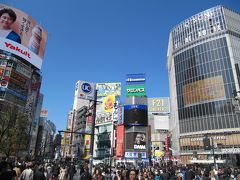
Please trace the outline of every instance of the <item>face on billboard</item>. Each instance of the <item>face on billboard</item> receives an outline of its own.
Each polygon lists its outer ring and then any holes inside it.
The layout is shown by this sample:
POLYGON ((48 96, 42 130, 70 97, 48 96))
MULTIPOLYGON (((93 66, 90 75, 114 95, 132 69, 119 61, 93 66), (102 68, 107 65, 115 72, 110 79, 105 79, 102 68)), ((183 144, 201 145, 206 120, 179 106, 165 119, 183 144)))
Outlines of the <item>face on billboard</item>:
POLYGON ((147 106, 145 105, 125 105, 124 108, 124 124, 127 125, 148 125, 148 115, 147 106))
POLYGON ((142 132, 132 132, 130 133, 126 133, 126 140, 127 138, 126 145, 126 149, 134 149, 145 150, 146 148, 146 133, 142 132))
POLYGON ((40 69, 41 67, 42 61, 44 54, 46 41, 47 37, 47 33, 42 26, 41 26, 33 19, 25 13, 17 9, 1 4, 0 5, 0 49, 10 52, 19 56, 28 61, 35 66, 40 69))

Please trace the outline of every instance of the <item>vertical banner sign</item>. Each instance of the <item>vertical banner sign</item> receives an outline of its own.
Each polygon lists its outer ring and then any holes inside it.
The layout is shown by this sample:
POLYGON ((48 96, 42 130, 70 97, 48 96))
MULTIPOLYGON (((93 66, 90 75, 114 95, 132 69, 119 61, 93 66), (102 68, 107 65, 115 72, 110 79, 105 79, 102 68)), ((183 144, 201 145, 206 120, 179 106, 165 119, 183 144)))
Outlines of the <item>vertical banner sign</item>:
POLYGON ((119 157, 123 157, 124 155, 124 125, 119 125, 117 128, 117 141, 116 152, 116 156, 119 157))

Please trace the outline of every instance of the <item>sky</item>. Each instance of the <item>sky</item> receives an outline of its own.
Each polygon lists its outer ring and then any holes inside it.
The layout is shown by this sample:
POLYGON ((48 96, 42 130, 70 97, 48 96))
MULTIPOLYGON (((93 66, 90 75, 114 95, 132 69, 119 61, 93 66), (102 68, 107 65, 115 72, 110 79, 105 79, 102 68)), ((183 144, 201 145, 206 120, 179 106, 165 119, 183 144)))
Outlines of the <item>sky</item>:
MULTIPOLYGON (((44 95, 43 108, 48 109, 48 119, 55 123, 57 130, 62 130, 66 128, 68 112, 72 109, 73 103, 75 83, 79 80, 97 83, 104 82, 122 82, 122 93, 124 96, 125 82, 126 74, 137 73, 145 73, 146 77, 146 91, 148 97, 169 97, 169 85, 167 67, 167 53, 169 34, 172 28, 191 16, 214 6, 221 5, 240 12, 240 0, 170 0, 166 1, 162 0, 43 0, 39 1, 29 0, 1 0, 1 3, 14 7, 28 14, 48 31, 48 36, 44 58, 41 71, 43 76, 41 90, 44 95)), ((123 102, 126 98, 122 97, 123 102)))

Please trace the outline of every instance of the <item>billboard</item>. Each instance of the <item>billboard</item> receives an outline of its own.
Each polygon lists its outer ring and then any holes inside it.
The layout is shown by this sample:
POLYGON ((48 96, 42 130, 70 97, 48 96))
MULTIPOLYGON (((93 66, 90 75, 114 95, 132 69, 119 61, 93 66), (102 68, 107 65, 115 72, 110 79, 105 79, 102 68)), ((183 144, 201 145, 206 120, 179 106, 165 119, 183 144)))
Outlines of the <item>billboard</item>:
POLYGON ((101 97, 97 99, 99 103, 100 102, 103 102, 99 104, 98 103, 96 109, 96 113, 95 124, 98 125, 107 123, 111 123, 113 121, 117 121, 118 119, 118 108, 114 107, 115 102, 117 105, 120 101, 119 97, 116 97, 112 95, 110 95, 106 97, 101 97))
POLYGON ((214 101, 222 100, 226 99, 224 84, 222 76, 217 76, 209 78, 208 78, 193 82, 194 83, 190 83, 183 86, 183 94, 184 106, 187 107, 189 106, 207 102, 214 101))
POLYGON ((5 19, 5 23, 0 28, 0 49, 7 51, 21 57, 26 60, 39 69, 41 69, 42 62, 44 54, 47 37, 47 33, 44 28, 40 25, 31 17, 27 14, 15 8, 2 4, 0 4, 0 9, 1 19, 5 19))
POLYGON ((160 98, 148 98, 148 112, 151 113, 170 113, 170 105, 169 98, 167 97, 164 97, 160 98))
POLYGON ((145 84, 146 79, 145 78, 145 74, 143 73, 139 73, 137 74, 127 74, 126 77, 126 84, 129 85, 144 84, 145 84))
POLYGON ((147 105, 125 105, 124 108, 124 124, 127 125, 142 125, 147 126, 148 124, 148 116, 147 105))
POLYGON ((96 88, 98 91, 97 96, 100 97, 109 95, 120 96, 121 96, 121 83, 119 82, 117 83, 98 83, 96 84, 96 88))
POLYGON ((126 94, 127 98, 129 96, 146 96, 146 90, 145 85, 130 85, 132 86, 127 86, 126 89, 126 94))
POLYGON ((117 135, 116 150, 116 156, 121 157, 123 157, 124 153, 124 125, 120 125, 118 126, 117 127, 117 135))
POLYGON ((125 141, 126 149, 142 150, 146 150, 147 148, 147 140, 146 133, 144 132, 129 132, 125 134, 126 136, 126 140, 128 141, 125 141))
POLYGON ((80 80, 76 83, 75 88, 75 96, 77 96, 77 98, 82 99, 90 100, 94 100, 95 92, 94 83, 84 81, 80 80))

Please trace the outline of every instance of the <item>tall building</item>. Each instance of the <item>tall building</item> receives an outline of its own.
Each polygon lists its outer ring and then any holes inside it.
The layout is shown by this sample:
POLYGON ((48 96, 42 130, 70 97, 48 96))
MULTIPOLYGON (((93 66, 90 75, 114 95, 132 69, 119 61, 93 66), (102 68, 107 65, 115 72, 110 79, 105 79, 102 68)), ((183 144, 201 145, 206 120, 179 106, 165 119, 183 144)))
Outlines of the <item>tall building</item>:
POLYGON ((175 152, 173 152, 169 149, 170 145, 166 140, 171 137, 169 131, 169 120, 170 114, 169 97, 160 97, 156 98, 148 98, 148 123, 151 128, 151 148, 152 160, 156 162, 158 162, 165 159, 165 160, 170 159, 170 158, 171 153, 174 157, 175 156, 175 152))
POLYGON ((180 153, 181 159, 183 163, 196 162, 202 160, 211 161, 213 158, 211 150, 207 150, 206 145, 202 142, 205 137, 210 138, 210 149, 214 148, 217 161, 220 163, 226 161, 232 164, 240 164, 240 158, 239 154, 240 150, 240 119, 238 107, 233 105, 240 105, 234 100, 239 98, 236 92, 239 92, 240 71, 239 67, 240 59, 240 14, 222 6, 217 6, 192 16, 174 27, 170 33, 168 49, 168 68, 170 87, 171 111, 170 128, 173 133, 173 148, 180 153))
MULTIPOLYGON (((41 67, 44 54, 46 41, 47 37, 47 33, 44 28, 37 23, 32 17, 18 9, 2 4, 0 4, 1 15, 5 14, 9 15, 10 23, 6 23, 4 27, 4 33, 0 32, 0 113, 4 113, 4 107, 9 106, 15 107, 26 115, 27 122, 24 124, 29 124, 27 128, 25 127, 29 137, 33 135, 33 138, 25 138, 24 141, 27 141, 28 147, 22 148, 24 152, 20 156, 31 155, 34 151, 34 146, 36 143, 36 122, 38 118, 41 104, 41 98, 39 98, 42 76, 41 71, 41 67)), ((17 128, 18 123, 16 119, 14 123, 13 128, 17 128)))

